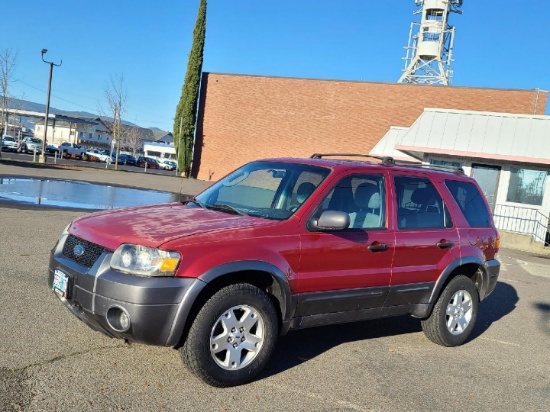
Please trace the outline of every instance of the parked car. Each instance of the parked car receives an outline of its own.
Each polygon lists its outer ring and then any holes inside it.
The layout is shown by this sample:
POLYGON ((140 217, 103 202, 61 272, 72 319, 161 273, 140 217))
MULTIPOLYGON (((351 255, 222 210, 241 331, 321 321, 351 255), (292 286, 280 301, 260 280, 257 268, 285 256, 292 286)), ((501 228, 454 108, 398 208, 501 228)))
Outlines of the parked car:
POLYGON ((33 137, 26 137, 21 141, 19 151, 21 152, 32 153, 37 152, 35 153, 40 154, 42 153, 42 149, 43 143, 42 139, 37 138, 33 137))
POLYGON ((119 157, 119 162, 121 162, 126 165, 136 166, 137 165, 137 161, 135 157, 131 155, 127 154, 120 154, 119 157))
POLYGON ((165 170, 170 170, 170 171, 178 169, 177 168, 177 163, 174 161, 167 159, 161 159, 159 162, 160 169, 161 168, 165 170))
POLYGON ((234 171, 193 198, 183 202, 106 211, 77 218, 61 235, 50 256, 49 286, 71 312, 90 327, 113 338, 177 348, 185 365, 204 382, 214 386, 232 386, 250 382, 267 364, 275 348, 277 337, 291 330, 407 314, 420 319, 426 338, 442 346, 460 346, 471 334, 478 316, 479 302, 494 292, 501 266, 496 257, 500 240, 486 200, 476 181, 457 167, 446 171, 398 164, 391 158, 379 158, 381 163, 332 159, 318 153, 307 159, 271 159, 254 161, 234 171))
POLYGON ((8 151, 13 151, 13 152, 17 151, 18 143, 16 139, 13 136, 5 135, 2 138, 2 145, 1 150, 8 151))
POLYGON ((151 168, 158 169, 160 168, 159 162, 155 159, 153 158, 140 156, 137 161, 136 163, 138 167, 145 167, 147 164, 147 168, 151 168))
POLYGON ((83 147, 75 143, 63 142, 59 147, 60 154, 64 157, 69 157, 83 159, 87 157, 86 152, 86 148, 83 147))
POLYGON ((86 151, 86 155, 89 161, 90 160, 96 159, 96 161, 105 162, 109 162, 111 157, 101 152, 100 150, 96 149, 89 149, 86 151))
MULTIPOLYGON (((131 165, 135 166, 137 161, 136 161, 135 157, 131 156, 131 155, 123 153, 120 153, 118 159, 118 163, 124 165, 131 165)), ((116 159, 116 153, 112 153, 111 156, 111 162, 114 163, 116 159)))
POLYGON ((59 156, 59 146, 54 144, 46 144, 46 154, 54 155, 57 153, 59 156))

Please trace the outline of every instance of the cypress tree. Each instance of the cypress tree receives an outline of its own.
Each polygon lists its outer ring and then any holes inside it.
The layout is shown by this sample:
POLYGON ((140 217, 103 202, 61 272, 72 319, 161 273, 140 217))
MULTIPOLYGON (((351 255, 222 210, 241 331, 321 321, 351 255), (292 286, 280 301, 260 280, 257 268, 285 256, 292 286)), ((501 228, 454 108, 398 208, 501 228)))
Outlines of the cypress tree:
POLYGON ((178 169, 187 177, 189 176, 196 118, 196 114, 203 60, 206 24, 206 0, 200 0, 200 4, 197 18, 193 33, 193 42, 188 61, 187 69, 181 95, 180 100, 177 106, 173 130, 174 142, 178 159, 178 169))

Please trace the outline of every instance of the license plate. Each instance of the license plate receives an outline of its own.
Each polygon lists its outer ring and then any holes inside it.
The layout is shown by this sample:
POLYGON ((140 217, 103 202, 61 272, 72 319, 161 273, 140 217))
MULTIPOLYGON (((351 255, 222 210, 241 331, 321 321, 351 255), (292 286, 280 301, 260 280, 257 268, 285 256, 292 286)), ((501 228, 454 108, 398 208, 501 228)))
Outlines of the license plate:
POLYGON ((69 281, 69 277, 66 274, 59 270, 55 270, 54 275, 54 279, 53 281, 52 288, 55 292, 64 297, 68 296, 67 295, 69 281))

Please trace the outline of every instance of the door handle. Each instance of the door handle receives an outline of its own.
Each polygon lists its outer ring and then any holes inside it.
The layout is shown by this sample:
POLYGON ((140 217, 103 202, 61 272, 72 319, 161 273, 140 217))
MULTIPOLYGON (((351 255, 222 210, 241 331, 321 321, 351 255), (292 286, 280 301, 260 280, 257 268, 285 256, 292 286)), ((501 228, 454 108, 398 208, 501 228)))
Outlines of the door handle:
POLYGON ((445 240, 447 239, 442 239, 441 241, 437 243, 437 246, 442 249, 450 248, 455 245, 454 244, 454 243, 450 241, 445 240))
POLYGON ((389 248, 387 244, 377 242, 377 240, 370 245, 368 246, 368 250, 373 251, 384 251, 388 249, 389 248))

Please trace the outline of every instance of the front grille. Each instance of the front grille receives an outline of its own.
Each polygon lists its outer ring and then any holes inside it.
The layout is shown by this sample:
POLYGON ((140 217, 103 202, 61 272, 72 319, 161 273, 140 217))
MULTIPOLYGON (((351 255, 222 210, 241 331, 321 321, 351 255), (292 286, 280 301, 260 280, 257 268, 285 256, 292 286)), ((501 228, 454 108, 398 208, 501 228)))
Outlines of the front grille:
POLYGON ((110 251, 110 250, 98 245, 82 239, 80 239, 72 235, 69 235, 64 245, 63 250, 63 255, 69 259, 74 261, 88 268, 92 267, 99 257, 104 251, 110 251), (82 246, 84 250, 83 254, 79 256, 75 255, 75 247, 78 245, 82 246))

